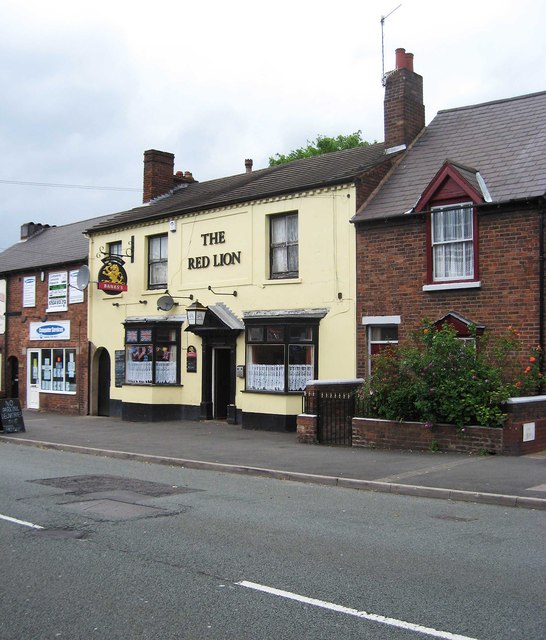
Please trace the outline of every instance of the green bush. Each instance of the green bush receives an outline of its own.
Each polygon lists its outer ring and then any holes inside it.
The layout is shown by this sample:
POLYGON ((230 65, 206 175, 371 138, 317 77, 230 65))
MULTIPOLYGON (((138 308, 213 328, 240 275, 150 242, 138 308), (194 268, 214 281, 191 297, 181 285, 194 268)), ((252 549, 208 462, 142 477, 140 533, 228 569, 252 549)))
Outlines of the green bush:
POLYGON ((541 380, 539 347, 532 348, 524 366, 520 359, 522 351, 519 334, 511 327, 500 337, 477 337, 473 329, 473 340, 464 341, 457 338, 455 330, 446 323, 439 330, 426 321, 408 342, 388 348, 373 358, 373 377, 359 391, 357 405, 360 415, 397 420, 426 422, 426 427, 436 423, 449 423, 461 428, 466 425, 503 426, 505 419, 505 404, 510 397, 535 394, 540 390, 541 380))

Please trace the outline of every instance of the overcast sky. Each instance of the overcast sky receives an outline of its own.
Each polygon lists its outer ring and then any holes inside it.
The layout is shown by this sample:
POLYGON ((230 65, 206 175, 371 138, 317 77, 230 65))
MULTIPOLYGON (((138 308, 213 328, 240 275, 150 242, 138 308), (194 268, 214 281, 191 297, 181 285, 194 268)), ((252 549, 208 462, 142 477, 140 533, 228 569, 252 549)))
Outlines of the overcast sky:
POLYGON ((267 166, 269 156, 301 147, 319 134, 333 136, 361 131, 364 140, 383 141, 382 35, 381 16, 388 16, 384 22, 385 72, 394 68, 395 49, 401 47, 414 54, 414 70, 423 76, 427 125, 439 110, 546 90, 546 3, 542 0, 459 0, 455 2, 420 0, 278 0, 270 3, 246 0, 157 0, 153 2, 53 0, 0 0, 0 250, 18 242, 22 223, 30 221, 59 225, 124 210, 142 203, 143 151, 152 148, 175 153, 175 170, 190 171, 200 181, 244 172, 244 158, 253 158, 255 169, 267 166), (111 188, 99 189, 34 186, 29 183, 111 188))

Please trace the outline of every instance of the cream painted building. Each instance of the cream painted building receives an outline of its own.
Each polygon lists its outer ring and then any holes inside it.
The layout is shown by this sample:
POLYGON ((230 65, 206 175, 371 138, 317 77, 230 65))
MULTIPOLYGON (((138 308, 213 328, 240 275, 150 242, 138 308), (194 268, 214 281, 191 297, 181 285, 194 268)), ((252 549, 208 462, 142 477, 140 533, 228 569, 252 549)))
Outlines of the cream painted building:
POLYGON ((127 420, 196 419, 226 419, 247 428, 295 430, 295 416, 302 411, 302 394, 308 380, 351 379, 356 376, 356 290, 355 231, 350 218, 392 163, 381 143, 253 171, 249 160, 244 174, 200 183, 188 173, 174 173, 174 155, 160 151, 148 150, 144 157, 144 206, 118 214, 88 231, 90 242, 89 336, 92 350, 90 410, 95 414, 117 415, 127 420), (199 304, 202 310, 196 320, 191 312, 199 304))

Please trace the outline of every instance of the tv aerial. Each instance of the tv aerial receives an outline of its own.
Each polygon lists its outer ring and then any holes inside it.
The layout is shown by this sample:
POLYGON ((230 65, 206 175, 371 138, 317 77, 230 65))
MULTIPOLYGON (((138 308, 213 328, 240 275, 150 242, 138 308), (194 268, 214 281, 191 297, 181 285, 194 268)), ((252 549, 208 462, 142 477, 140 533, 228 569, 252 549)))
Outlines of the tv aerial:
POLYGON ((385 86, 386 79, 384 59, 384 23, 386 19, 391 15, 399 8, 403 5, 400 4, 396 7, 389 13, 385 16, 382 16, 380 21, 381 25, 381 35, 382 57, 382 85, 385 86))

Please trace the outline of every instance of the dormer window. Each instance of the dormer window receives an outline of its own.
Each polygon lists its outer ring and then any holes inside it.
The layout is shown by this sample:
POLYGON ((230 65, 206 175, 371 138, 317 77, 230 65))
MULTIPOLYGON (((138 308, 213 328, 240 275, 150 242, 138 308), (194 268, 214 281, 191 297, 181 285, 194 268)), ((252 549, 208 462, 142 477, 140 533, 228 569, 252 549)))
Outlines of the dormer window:
POLYGON ((474 260, 474 213, 473 204, 469 202, 431 208, 431 236, 432 278, 433 282, 442 282, 468 280, 473 280, 475 275, 474 260))
POLYGON ((423 286, 424 291, 439 291, 451 289, 480 288, 478 264, 478 228, 476 207, 481 203, 490 199, 485 183, 476 169, 447 160, 423 192, 415 208, 415 212, 425 212, 427 224, 427 261, 426 280, 423 286))

